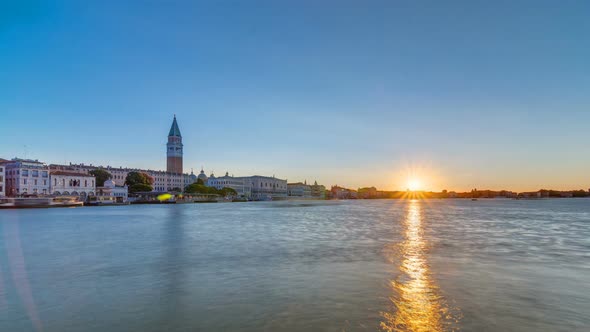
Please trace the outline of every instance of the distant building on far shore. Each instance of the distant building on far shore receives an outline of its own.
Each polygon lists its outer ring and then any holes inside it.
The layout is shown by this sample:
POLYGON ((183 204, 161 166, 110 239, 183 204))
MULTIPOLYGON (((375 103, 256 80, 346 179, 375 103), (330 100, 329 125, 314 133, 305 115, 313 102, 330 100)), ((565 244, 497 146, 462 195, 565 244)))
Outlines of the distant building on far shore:
POLYGON ((357 199, 358 195, 357 191, 350 189, 344 188, 337 185, 331 187, 331 198, 338 199, 357 199))
POLYGON ((213 173, 209 178, 200 176, 205 174, 202 169, 199 175, 200 179, 206 179, 205 184, 210 187, 213 187, 219 190, 225 187, 229 188, 234 189, 239 197, 247 198, 247 199, 251 198, 251 191, 252 187, 251 182, 248 178, 242 177, 238 177, 230 176, 228 172, 222 177, 215 177, 213 173))
POLYGON ((215 177, 213 173, 208 179, 205 185, 219 189, 226 187, 234 189, 238 194, 240 196, 253 200, 278 200, 287 198, 287 180, 278 179, 274 177, 260 176, 256 175, 252 176, 237 177, 231 176, 226 172, 225 176, 219 177, 215 177))
POLYGON ((5 184, 5 170, 4 163, 7 162, 8 162, 8 160, 2 159, 0 157, 0 197, 2 197, 6 196, 5 189, 6 189, 5 184))
POLYGON ((298 182, 296 183, 289 183, 287 184, 288 194, 289 197, 300 198, 312 198, 312 189, 310 185, 307 185, 307 183, 298 182))
POLYGON ((318 199, 325 199, 326 197, 326 189, 324 185, 318 185, 317 180, 316 182, 315 180, 313 185, 311 185, 311 196, 318 199))
POLYGON ((252 199, 257 200, 278 200, 287 198, 287 180, 279 179, 272 177, 262 176, 256 175, 245 178, 250 179, 252 186, 252 199))

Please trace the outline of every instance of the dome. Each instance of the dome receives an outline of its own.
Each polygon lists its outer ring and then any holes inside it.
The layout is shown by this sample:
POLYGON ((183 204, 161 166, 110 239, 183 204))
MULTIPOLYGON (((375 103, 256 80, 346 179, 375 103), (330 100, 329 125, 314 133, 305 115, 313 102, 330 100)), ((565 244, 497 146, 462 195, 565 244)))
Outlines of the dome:
POLYGON ((116 186, 115 182, 111 179, 109 179, 105 181, 103 186, 105 187, 114 188, 116 186))
POLYGON ((206 182, 208 178, 207 177, 203 169, 201 169, 199 176, 198 174, 198 179, 200 179, 204 181, 205 182, 206 182))

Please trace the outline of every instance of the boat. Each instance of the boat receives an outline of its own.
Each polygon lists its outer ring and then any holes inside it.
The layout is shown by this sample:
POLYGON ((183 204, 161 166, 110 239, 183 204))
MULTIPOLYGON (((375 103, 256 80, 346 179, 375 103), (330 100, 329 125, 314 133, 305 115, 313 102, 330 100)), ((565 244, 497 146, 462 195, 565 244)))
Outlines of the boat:
POLYGON ((473 201, 477 201, 479 199, 475 198, 470 199, 473 201))
POLYGON ((72 207, 83 206, 83 202, 78 200, 78 197, 71 197, 46 197, 24 198, 4 198, 0 200, 0 209, 34 208, 42 208, 65 207, 72 207))

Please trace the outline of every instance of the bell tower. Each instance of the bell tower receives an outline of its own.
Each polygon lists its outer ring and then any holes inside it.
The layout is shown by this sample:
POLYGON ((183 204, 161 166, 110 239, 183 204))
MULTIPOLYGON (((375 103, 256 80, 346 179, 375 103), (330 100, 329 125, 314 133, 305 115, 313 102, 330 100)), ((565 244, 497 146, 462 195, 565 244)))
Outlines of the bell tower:
POLYGON ((183 172, 183 149, 182 138, 177 122, 175 114, 173 121, 168 137, 167 148, 167 172, 182 174, 183 172))

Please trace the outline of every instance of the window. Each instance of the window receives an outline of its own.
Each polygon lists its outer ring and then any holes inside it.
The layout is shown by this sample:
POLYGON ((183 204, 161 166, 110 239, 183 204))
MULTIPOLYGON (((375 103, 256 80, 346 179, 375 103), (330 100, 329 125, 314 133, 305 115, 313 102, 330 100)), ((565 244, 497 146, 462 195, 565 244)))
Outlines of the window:
POLYGON ((42 177, 47 178, 48 176, 48 172, 47 171, 43 171, 42 173, 42 177))
POLYGON ((23 170, 22 175, 24 177, 28 177, 29 173, 28 170, 23 170))
POLYGON ((34 177, 38 177, 39 175, 39 174, 38 170, 33 170, 32 172, 32 176, 34 177))
POLYGON ((34 180, 34 184, 36 187, 37 183, 37 179, 34 180))
POLYGON ((47 185, 47 180, 43 180, 43 185, 47 185))
POLYGON ((25 184, 27 184, 27 179, 23 179, 23 184, 27 185, 25 184))

